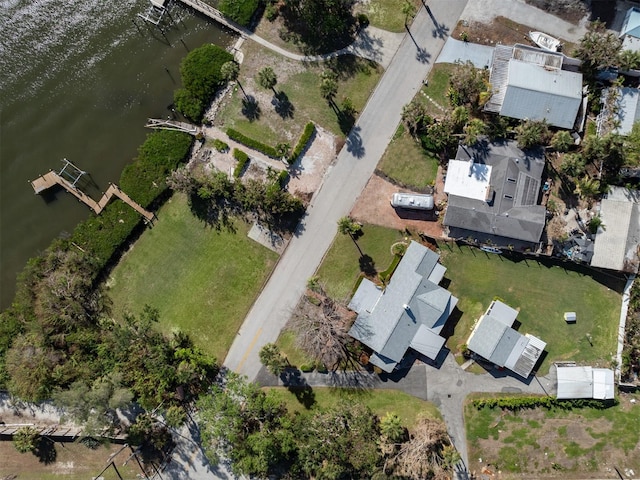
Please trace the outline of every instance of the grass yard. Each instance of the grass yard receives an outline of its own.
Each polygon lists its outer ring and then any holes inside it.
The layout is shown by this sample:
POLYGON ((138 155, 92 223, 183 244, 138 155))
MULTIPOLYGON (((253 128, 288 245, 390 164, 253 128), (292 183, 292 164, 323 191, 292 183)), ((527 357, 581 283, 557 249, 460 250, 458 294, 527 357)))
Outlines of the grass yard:
POLYGON ((478 250, 442 243, 441 248, 441 261, 447 268, 446 278, 452 281, 447 289, 459 298, 458 307, 462 315, 453 335, 446 344, 455 352, 466 342, 474 323, 484 312, 492 300, 497 297, 520 312, 517 319, 521 324, 519 332, 536 335, 547 343, 547 355, 539 371, 544 375, 553 361, 568 360, 606 367, 610 366, 617 347, 616 338, 621 306, 621 295, 586 275, 558 267, 548 267, 535 260, 513 262, 499 255, 487 254, 478 250), (576 324, 567 324, 563 318, 564 311, 576 311, 578 320, 576 324))
MULTIPOLYGON (((241 89, 237 88, 230 99, 224 102, 217 116, 217 124, 223 128, 232 127, 251 137, 271 145, 281 142, 288 142, 293 146, 297 141, 305 124, 309 121, 313 121, 336 135, 345 136, 346 126, 341 124, 335 111, 320 94, 320 74, 329 68, 327 64, 308 64, 284 58, 253 42, 246 42, 243 47, 245 51, 244 61, 241 66, 239 81, 246 94, 255 98, 260 108, 259 117, 251 120, 242 112, 244 95, 241 89), (277 113, 273 104, 274 93, 259 86, 256 80, 257 73, 266 66, 272 67, 277 75, 278 82, 274 89, 285 93, 292 107, 285 116, 277 113)), ((340 109, 344 97, 350 98, 356 111, 361 112, 384 71, 375 63, 352 56, 339 56, 334 62, 339 73, 338 91, 334 101, 340 109)))
MULTIPOLYGON (((317 274, 328 295, 334 299, 341 300, 349 298, 361 271, 360 256, 358 250, 349 236, 338 234, 318 270, 317 274)), ((403 239, 403 232, 373 225, 363 225, 363 234, 358 240, 358 244, 364 255, 371 259, 369 263, 378 271, 384 271, 393 259, 390 249, 392 244, 403 239)))
MULTIPOLYGON (((358 10, 367 15, 372 26, 392 32, 401 33, 405 33, 405 22, 407 18, 402 12, 403 6, 406 0, 372 0, 358 5, 358 10)), ((411 0, 411 4, 416 8, 416 12, 422 7, 422 3, 418 0, 411 0)), ((411 19, 409 19, 407 24, 411 25, 411 19)))
MULTIPOLYGON (((427 85, 422 87, 421 92, 427 95, 439 105, 447 110, 451 108, 447 94, 449 86, 449 78, 455 66, 454 64, 439 63, 434 65, 429 75, 427 85)), ((434 106, 432 103, 427 101, 426 103, 429 114, 438 116, 442 116, 442 111, 434 106)))
MULTIPOLYGON (((17 451, 11 441, 0 441, 0 478, 4 479, 37 480, 84 480, 96 477, 108 463, 110 455, 117 453, 123 445, 108 445, 92 450, 78 443, 64 443, 56 442, 47 463, 42 461, 36 456, 30 453, 22 454, 17 451)), ((131 479, 142 473, 136 462, 132 459, 126 466, 121 466, 131 454, 131 450, 127 449, 115 457, 116 466, 122 478, 131 479)), ((106 480, 117 480, 118 476, 111 466, 100 476, 106 480)))
POLYGON ((379 163, 377 169, 384 175, 399 185, 413 190, 422 191, 435 182, 438 165, 438 159, 423 150, 418 142, 405 130, 404 126, 400 125, 397 131, 379 163))
POLYGON ((191 213, 185 195, 177 194, 158 212, 158 220, 153 228, 146 230, 113 271, 107 283, 113 303, 113 315, 119 320, 125 312, 138 314, 146 303, 160 310, 160 329, 167 334, 178 329, 188 333, 201 348, 222 362, 244 318, 277 259, 277 255, 247 237, 249 226, 240 220, 235 222, 236 233, 212 230, 196 219, 191 213))
POLYGON ((314 361, 308 357, 305 353, 296 346, 296 338, 294 333, 285 329, 281 333, 276 342, 276 344, 280 349, 283 354, 285 354, 290 364, 295 367, 299 367, 305 364, 309 365, 314 363, 314 361))
POLYGON ((620 398, 621 404, 604 410, 582 408, 571 411, 538 409, 524 410, 515 413, 486 407, 478 410, 469 403, 465 408, 465 418, 470 466, 470 470, 478 470, 489 464, 492 471, 502 470, 504 478, 510 478, 509 474, 528 474, 530 478, 539 478, 543 476, 562 476, 566 478, 611 478, 614 474, 613 467, 617 467, 624 476, 634 477, 627 470, 640 471, 640 457, 636 454, 640 439, 640 395, 623 394, 620 398))
MULTIPOLYGON (((400 418, 404 426, 411 428, 415 423, 417 418, 421 415, 441 420, 441 415, 434 404, 416 398, 403 392, 393 390, 373 389, 357 389, 317 387, 312 389, 312 394, 315 401, 314 406, 326 408, 335 405, 342 400, 362 403, 369 407, 378 417, 383 417, 388 413, 396 413, 400 418)), ((301 412, 305 410, 305 406, 299 402, 294 393, 283 387, 275 387, 269 389, 275 392, 278 398, 286 404, 289 411, 294 412, 301 412)))

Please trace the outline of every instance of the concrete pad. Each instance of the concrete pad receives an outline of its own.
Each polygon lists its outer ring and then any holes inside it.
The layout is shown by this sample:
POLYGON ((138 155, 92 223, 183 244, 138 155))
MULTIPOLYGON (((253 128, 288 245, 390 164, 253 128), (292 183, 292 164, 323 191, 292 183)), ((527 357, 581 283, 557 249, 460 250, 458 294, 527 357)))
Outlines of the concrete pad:
POLYGON ((287 244, 287 242, 282 236, 271 231, 265 227, 255 222, 248 234, 248 237, 275 252, 279 254, 282 254, 287 244))
POLYGON ((494 47, 456 40, 449 37, 435 63, 454 63, 457 61, 465 62, 469 61, 477 68, 485 68, 490 66, 493 54, 494 47))

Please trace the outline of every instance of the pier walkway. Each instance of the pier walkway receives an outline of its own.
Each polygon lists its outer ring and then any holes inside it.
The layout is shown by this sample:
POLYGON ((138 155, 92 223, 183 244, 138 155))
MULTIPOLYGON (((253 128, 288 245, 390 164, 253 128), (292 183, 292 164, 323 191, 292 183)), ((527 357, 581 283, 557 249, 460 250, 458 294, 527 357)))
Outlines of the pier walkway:
POLYGON ((184 132, 195 136, 199 133, 202 133, 200 128, 192 124, 168 119, 169 120, 157 119, 149 118, 145 126, 146 128, 161 129, 184 132))
POLYGON ((100 214, 109 202, 114 196, 120 199, 129 205, 141 215, 149 222, 153 221, 155 217, 153 213, 146 210, 133 200, 115 184, 110 183, 109 187, 100 200, 97 202, 80 190, 73 184, 54 171, 51 171, 30 182, 36 194, 39 194, 55 185, 60 185, 68 192, 75 196, 79 200, 91 208, 96 214, 100 214))
POLYGON ((291 52, 272 43, 226 17, 223 13, 201 0, 177 0, 183 4, 188 6, 240 34, 243 38, 247 38, 283 56, 297 61, 308 62, 318 62, 330 59, 342 55, 350 54, 374 61, 387 68, 405 36, 405 33, 392 33, 374 27, 370 25, 360 31, 352 44, 339 50, 325 54, 315 55, 303 55, 291 52))

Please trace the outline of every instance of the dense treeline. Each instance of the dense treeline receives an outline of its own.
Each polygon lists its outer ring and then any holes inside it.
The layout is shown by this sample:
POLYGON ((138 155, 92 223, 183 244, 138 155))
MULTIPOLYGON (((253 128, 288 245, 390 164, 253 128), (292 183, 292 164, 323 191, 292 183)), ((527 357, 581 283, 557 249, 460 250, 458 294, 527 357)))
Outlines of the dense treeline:
POLYGON ((291 231, 297 224, 305 209, 303 202, 282 188, 288 174, 281 175, 274 171, 269 171, 267 180, 250 179, 245 181, 232 181, 226 173, 218 171, 213 172, 197 164, 181 167, 174 171, 168 180, 169 185, 175 190, 185 193, 188 197, 191 209, 196 216, 207 224, 216 228, 234 228, 230 218, 234 215, 244 215, 265 225, 276 231, 291 231))
MULTIPOLYGON (((139 214, 119 200, 115 200, 98 216, 94 216, 78 225, 69 239, 56 239, 40 256, 30 259, 17 281, 17 292, 11 307, 2 313, 0 319, 0 385, 24 400, 37 401, 53 396, 81 419, 86 417, 88 410, 79 407, 84 404, 97 411, 111 412, 114 405, 121 405, 135 398, 145 407, 152 408, 165 401, 167 408, 185 398, 192 398, 201 392, 207 379, 213 378, 217 372, 215 362, 202 355, 185 336, 178 334, 169 339, 154 331, 152 326, 157 320, 157 312, 147 308, 139 317, 128 316, 123 324, 117 324, 110 319, 110 300, 96 279, 141 221, 139 214)), ((152 206, 167 190, 165 180, 168 173, 187 158, 193 140, 188 134, 160 130, 150 134, 139 150, 139 156, 122 174, 120 182, 143 207, 152 206)), ((105 414, 97 417, 108 420, 116 417, 105 414)))
POLYGON ((328 479, 351 478, 404 478, 408 479, 447 478, 459 457, 451 445, 442 422, 421 417, 408 433, 396 415, 389 414, 380 420, 368 407, 356 402, 341 402, 329 408, 316 408, 293 415, 272 391, 264 392, 257 386, 232 373, 226 373, 209 394, 202 396, 197 405, 203 443, 207 457, 215 463, 221 454, 231 459, 231 466, 235 473, 263 477, 274 474, 284 478, 319 478, 328 479))
POLYGON ((215 93, 226 81, 221 72, 222 65, 233 60, 233 55, 218 46, 211 44, 206 44, 193 50, 183 59, 180 69, 183 88, 176 90, 174 94, 174 100, 176 109, 190 120, 196 123, 201 123, 206 108, 211 101, 215 93))

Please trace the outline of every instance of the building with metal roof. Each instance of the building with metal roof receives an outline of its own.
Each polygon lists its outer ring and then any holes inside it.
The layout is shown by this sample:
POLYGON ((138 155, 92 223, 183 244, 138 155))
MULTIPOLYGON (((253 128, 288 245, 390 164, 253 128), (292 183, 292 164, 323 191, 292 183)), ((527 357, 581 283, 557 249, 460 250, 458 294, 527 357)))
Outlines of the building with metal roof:
POLYGON ((597 118, 597 133, 602 136, 608 133, 612 132, 622 135, 628 135, 631 131, 634 123, 640 120, 640 89, 629 87, 612 87, 604 90, 601 96, 603 107, 597 118), (613 103, 610 107, 608 104, 608 99, 613 103), (615 96, 610 98, 611 94, 615 96))
POLYGON ((589 366, 557 366, 557 399, 593 399, 608 400, 613 399, 615 395, 614 380, 614 374, 613 370, 600 368, 593 368, 589 366))
POLYGON ((529 334, 523 335, 512 328, 517 316, 518 311, 498 300, 494 300, 485 313, 477 322, 467 342, 468 349, 483 358, 500 367, 507 368, 523 378, 528 378, 545 348, 547 344, 536 337, 529 334))
POLYGON ((582 77, 580 73, 562 70, 563 55, 522 45, 508 46, 499 45, 495 47, 490 74, 490 83, 493 89, 493 94, 483 109, 511 118, 544 121, 553 126, 569 129, 573 128, 582 102, 582 77))
POLYGON ((639 264, 638 253, 638 247, 640 243, 640 192, 622 187, 611 187, 606 197, 601 200, 599 213, 603 227, 599 228, 595 236, 593 256, 591 260, 591 266, 624 272, 637 273, 639 264))
POLYGON ((459 300, 439 285, 447 269, 439 263, 439 255, 425 247, 412 241, 398 265, 388 285, 383 290, 364 278, 348 306, 359 314, 348 334, 373 350, 369 362, 387 372, 392 372, 410 348, 435 361, 446 340, 439 335, 446 322, 459 300))
POLYGON ((524 152, 518 148, 516 142, 498 142, 490 143, 482 141, 471 147, 459 146, 455 160, 450 160, 446 175, 444 190, 448 195, 448 203, 443 223, 448 229, 448 235, 453 238, 477 238, 481 241, 489 238, 493 244, 505 247, 514 244, 516 240, 525 243, 527 248, 539 241, 545 226, 545 207, 538 204, 540 193, 541 179, 544 168, 544 158, 541 150, 524 152))
POLYGON ((632 7, 628 9, 624 19, 620 33, 620 38, 624 38, 628 36, 634 38, 640 38, 640 8, 636 7, 632 7))

